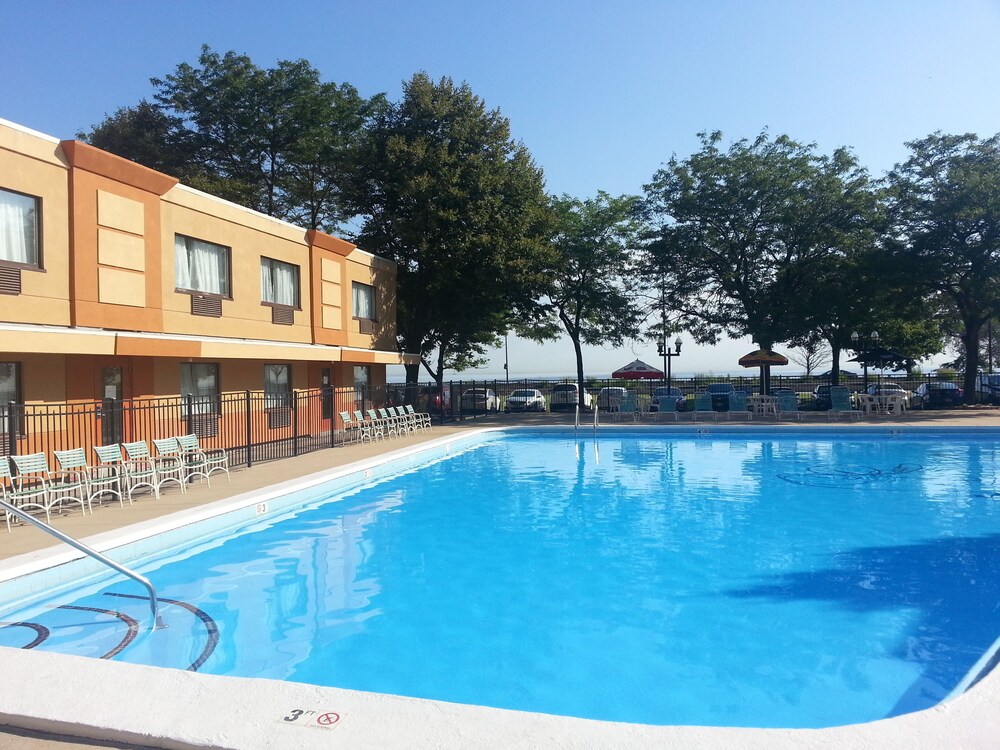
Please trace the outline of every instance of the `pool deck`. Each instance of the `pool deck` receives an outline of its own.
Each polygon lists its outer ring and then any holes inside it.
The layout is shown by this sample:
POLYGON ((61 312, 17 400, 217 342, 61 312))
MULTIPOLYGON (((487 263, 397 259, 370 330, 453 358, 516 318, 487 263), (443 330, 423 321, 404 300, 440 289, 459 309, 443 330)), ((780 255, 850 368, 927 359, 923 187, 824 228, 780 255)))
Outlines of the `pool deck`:
MULTIPOLYGON (((779 730, 631 725, 518 712, 264 680, 229 678, 31 651, 4 649, 4 687, 0 696, 0 749, 109 748, 315 748, 325 747, 378 748, 630 748, 635 747, 772 749, 814 747, 859 748, 996 748, 1000 740, 1000 670, 994 670, 967 693, 925 711, 868 724, 819 730, 779 730), (331 727, 290 722, 285 718, 296 709, 338 715, 331 727)), ((380 457, 490 426, 573 424, 573 415, 535 415, 504 415, 447 426, 375 444, 354 444, 233 470, 230 483, 216 473, 211 487, 195 484, 188 492, 168 491, 158 501, 144 494, 131 506, 105 505, 86 517, 77 512, 55 517, 53 526, 79 539, 104 536, 136 523, 147 522, 312 474, 371 461, 380 457)), ((1000 409, 965 409, 930 412, 912 411, 901 417, 878 417, 859 424, 876 429, 916 426, 1000 427, 1000 409)), ((16 556, 21 560, 51 552, 51 539, 30 526, 16 526, 11 534, 0 533, 0 564, 16 556)), ((803 422, 780 421, 781 428, 803 424, 841 427, 859 422, 829 422, 824 415, 807 413, 803 422)), ((698 426, 773 425, 773 420, 697 422, 698 426)), ((603 425, 634 425, 603 418, 603 425)), ((656 424, 671 428, 673 420, 656 424)), ((679 424, 691 426, 690 416, 679 424)))

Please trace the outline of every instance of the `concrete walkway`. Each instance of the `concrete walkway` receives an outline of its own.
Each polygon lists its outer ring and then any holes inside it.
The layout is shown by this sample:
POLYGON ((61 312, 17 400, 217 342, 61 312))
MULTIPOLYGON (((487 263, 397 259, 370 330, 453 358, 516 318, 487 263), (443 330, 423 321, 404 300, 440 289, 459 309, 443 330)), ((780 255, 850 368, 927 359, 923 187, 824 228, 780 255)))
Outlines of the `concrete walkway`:
MULTIPOLYGON (((52 525, 77 538, 84 538, 265 487, 281 482, 376 456, 388 450, 395 450, 464 431, 489 426, 514 425, 573 425, 573 414, 540 414, 536 415, 502 415, 445 426, 435 426, 433 430, 374 444, 351 444, 291 458, 233 470, 229 483, 222 474, 213 475, 211 487, 201 483, 191 484, 185 494, 171 488, 157 501, 150 495, 137 496, 134 505, 104 504, 91 515, 83 516, 77 511, 54 517, 52 525)), ((918 425, 927 426, 1000 427, 1000 409, 961 409, 929 412, 908 412, 904 417, 884 417, 862 420, 861 424, 876 427, 918 425)), ((84 740, 9 727, 0 727, 0 749, 53 750, 59 748, 134 748, 142 750, 147 746, 102 741, 84 740)), ((20 523, 8 534, 0 534, 0 559, 53 546, 53 540, 35 528, 20 523)), ((804 424, 843 426, 845 421, 829 422, 823 414, 804 413, 804 422, 781 421, 780 426, 804 424)), ((634 425, 632 421, 618 422, 602 414, 603 425, 634 425)), ((743 425, 774 425, 774 420, 743 421, 743 425)), ((704 425, 723 427, 742 422, 699 422, 704 425)), ((692 424, 690 415, 682 415, 681 426, 692 424)), ((648 419, 634 426, 653 424, 648 419)), ((672 426, 673 420, 655 424, 672 426)))

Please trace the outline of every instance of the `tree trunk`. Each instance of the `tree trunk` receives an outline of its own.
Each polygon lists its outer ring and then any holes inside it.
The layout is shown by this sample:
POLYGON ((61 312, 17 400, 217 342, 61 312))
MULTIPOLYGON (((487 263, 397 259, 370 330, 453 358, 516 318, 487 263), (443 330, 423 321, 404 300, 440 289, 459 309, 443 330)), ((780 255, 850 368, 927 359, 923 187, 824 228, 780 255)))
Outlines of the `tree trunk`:
POLYGON ((839 365, 841 350, 840 346, 831 342, 831 369, 830 386, 840 386, 840 369, 839 365))
POLYGON ((964 395, 963 400, 965 404, 973 404, 977 401, 976 382, 979 366, 979 335, 982 325, 982 321, 964 321, 965 326, 961 337, 965 353, 964 395))
POLYGON ((580 343, 579 336, 574 337, 570 336, 573 343, 576 360, 578 395, 578 405, 582 410, 585 406, 584 366, 583 361, 582 348, 580 343))
POLYGON ((404 364, 405 374, 405 380, 407 384, 414 383, 414 384, 419 382, 420 363, 419 362, 415 364, 404 364))

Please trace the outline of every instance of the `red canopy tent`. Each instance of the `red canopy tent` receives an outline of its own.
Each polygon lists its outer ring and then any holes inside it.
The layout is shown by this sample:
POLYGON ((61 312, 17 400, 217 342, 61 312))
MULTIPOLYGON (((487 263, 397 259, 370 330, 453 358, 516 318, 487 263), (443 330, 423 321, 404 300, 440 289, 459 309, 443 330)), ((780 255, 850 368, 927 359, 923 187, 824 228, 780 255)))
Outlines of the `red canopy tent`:
POLYGON ((663 371, 637 359, 632 362, 613 372, 611 378, 629 380, 652 379, 660 380, 664 377, 663 371))

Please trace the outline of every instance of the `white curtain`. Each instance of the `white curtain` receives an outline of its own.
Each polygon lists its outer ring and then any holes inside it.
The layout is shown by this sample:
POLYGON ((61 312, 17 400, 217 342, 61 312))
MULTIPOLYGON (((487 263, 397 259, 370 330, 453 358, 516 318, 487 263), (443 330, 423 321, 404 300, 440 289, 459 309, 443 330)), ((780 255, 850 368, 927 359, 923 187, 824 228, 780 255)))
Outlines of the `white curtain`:
POLYGON ((352 286, 353 300, 353 313, 354 317, 358 318, 374 320, 374 292, 373 287, 355 282, 352 286))
POLYGON ((298 267, 290 264, 262 257, 261 269, 262 301, 294 307, 298 307, 298 267))
POLYGON ((192 238, 176 235, 175 244, 176 267, 175 282, 176 288, 228 296, 228 250, 224 247, 192 238))
POLYGON ((37 246, 37 204, 35 198, 0 190, 0 260, 36 265, 38 261, 37 246))

